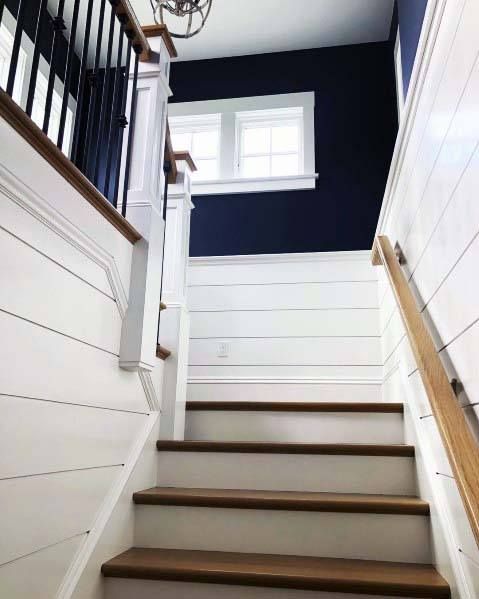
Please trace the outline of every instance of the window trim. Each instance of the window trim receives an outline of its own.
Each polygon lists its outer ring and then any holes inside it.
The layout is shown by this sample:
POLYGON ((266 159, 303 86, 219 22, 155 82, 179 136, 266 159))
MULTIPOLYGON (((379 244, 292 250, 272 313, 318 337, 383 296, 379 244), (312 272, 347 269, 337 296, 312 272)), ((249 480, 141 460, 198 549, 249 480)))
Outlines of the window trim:
MULTIPOLYGON (((193 181, 193 194, 202 195, 294 190, 303 189, 315 189, 318 176, 315 172, 314 104, 316 99, 313 91, 296 93, 202 101, 169 104, 169 115, 173 117, 195 117, 200 123, 202 117, 208 118, 209 115, 221 115, 219 169, 221 178, 213 180, 193 181), (302 158, 303 168, 299 170, 300 174, 291 176, 248 178, 239 177, 238 168, 239 149, 238 130, 238 122, 241 118, 241 113, 265 111, 271 111, 272 114, 279 109, 288 109, 292 112, 293 108, 302 109, 302 158)), ((264 121, 266 112, 261 115, 257 117, 264 121)))

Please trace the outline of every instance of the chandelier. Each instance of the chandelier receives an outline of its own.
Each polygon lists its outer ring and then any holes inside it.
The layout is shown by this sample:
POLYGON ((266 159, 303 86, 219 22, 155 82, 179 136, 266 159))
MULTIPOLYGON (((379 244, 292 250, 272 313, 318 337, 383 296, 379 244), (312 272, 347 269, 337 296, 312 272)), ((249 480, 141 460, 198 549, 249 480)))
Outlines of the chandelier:
POLYGON ((165 17, 168 13, 174 17, 177 22, 184 20, 180 25, 184 25, 186 28, 185 33, 176 33, 169 31, 173 38, 189 38, 199 33, 203 28, 211 10, 212 0, 150 0, 156 24, 165 24, 165 17))

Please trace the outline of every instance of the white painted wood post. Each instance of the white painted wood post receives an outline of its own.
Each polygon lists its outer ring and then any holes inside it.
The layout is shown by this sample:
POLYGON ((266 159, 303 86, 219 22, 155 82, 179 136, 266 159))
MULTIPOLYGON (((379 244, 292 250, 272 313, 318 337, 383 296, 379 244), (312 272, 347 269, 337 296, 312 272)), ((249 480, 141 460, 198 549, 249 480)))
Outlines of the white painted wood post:
MULTIPOLYGON (((168 82, 170 56, 162 36, 149 38, 152 53, 150 61, 139 65, 136 114, 133 140, 126 217, 144 237, 134 248, 129 296, 129 306, 123 324, 120 351, 120 366, 126 370, 138 370, 150 399, 150 407, 154 410, 160 409, 160 399, 154 389, 151 374, 157 362, 156 354, 157 334, 163 254, 164 223, 162 217, 162 194, 164 187, 163 160, 166 128, 167 101, 171 93, 168 82)), ((122 174, 124 172, 127 138, 125 134, 124 140, 122 174)), ((122 180, 119 189, 124 189, 122 180)), ((132 105, 130 96, 128 106, 132 105)))
POLYGON ((163 387, 162 416, 160 424, 160 437, 164 439, 183 439, 184 435, 189 339, 189 312, 187 306, 187 288, 186 279, 189 251, 190 229, 190 219, 191 211, 194 207, 191 201, 191 171, 186 161, 178 161, 177 165, 178 171, 177 183, 169 186, 167 211, 163 290, 163 300, 168 308, 161 313, 160 336, 161 344, 171 351, 171 355, 165 362, 163 387))

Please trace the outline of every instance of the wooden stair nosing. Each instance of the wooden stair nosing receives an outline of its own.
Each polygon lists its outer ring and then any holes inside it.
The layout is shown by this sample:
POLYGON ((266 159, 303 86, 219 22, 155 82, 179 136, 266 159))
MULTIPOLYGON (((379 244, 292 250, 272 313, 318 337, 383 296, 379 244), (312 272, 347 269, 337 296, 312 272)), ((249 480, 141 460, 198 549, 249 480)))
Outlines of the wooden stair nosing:
POLYGON ((160 440, 156 444, 159 451, 180 452, 204 452, 237 453, 287 454, 320 455, 350 455, 373 456, 406 457, 414 457, 414 446, 409 445, 359 444, 342 444, 279 442, 224 441, 188 441, 160 440))
POLYGON ((165 360, 171 355, 171 351, 163 347, 159 344, 157 344, 156 353, 156 357, 165 360))
POLYGON ((363 494, 353 494, 318 492, 275 491, 222 489, 209 489, 162 487, 157 487, 134 493, 132 498, 137 505, 158 505, 200 507, 300 511, 355 513, 413 515, 424 516, 429 515, 429 504, 416 497, 363 494))
POLYGON ((188 550, 133 548, 102 565, 103 576, 112 577, 206 583, 218 583, 234 585, 350 593, 409 597, 433 599, 449 599, 450 593, 447 583, 431 565, 328 558, 188 550))
POLYGON ((335 412, 340 413, 344 412, 359 413, 403 413, 403 403, 373 402, 301 402, 279 401, 274 402, 270 401, 219 401, 198 400, 185 402, 187 411, 263 411, 286 412, 335 412))

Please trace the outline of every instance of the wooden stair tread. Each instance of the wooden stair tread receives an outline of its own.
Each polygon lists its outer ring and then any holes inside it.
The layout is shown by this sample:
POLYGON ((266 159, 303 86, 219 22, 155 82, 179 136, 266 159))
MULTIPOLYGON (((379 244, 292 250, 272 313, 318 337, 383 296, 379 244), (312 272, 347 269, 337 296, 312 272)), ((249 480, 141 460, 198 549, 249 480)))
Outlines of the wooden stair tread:
POLYGON ((295 556, 188 550, 132 548, 102 565, 102 572, 104 576, 156 580, 172 580, 188 582, 219 583, 225 584, 338 592, 441 599, 449 598, 449 588, 446 582, 432 566, 419 564, 295 556))
POLYGON ((197 401, 186 401, 186 409, 190 411, 262 411, 295 412, 353 412, 364 413, 403 413, 403 403, 373 402, 317 402, 263 401, 219 401, 197 400, 197 401))
POLYGON ((364 494, 353 494, 318 492, 275 491, 253 490, 157 487, 134 493, 133 499, 136 504, 149 505, 167 505, 209 507, 306 511, 318 511, 415 515, 427 516, 429 512, 429 505, 418 497, 364 494))
POLYGON ((180 452, 214 452, 237 453, 260 453, 283 454, 339 455, 385 456, 394 457, 414 457, 414 446, 398 444, 342 444, 318 443, 274 442, 228 441, 186 441, 158 440, 157 449, 161 451, 180 452))
POLYGON ((156 357, 165 360, 171 355, 171 351, 165 348, 159 344, 157 344, 156 353, 156 357))

